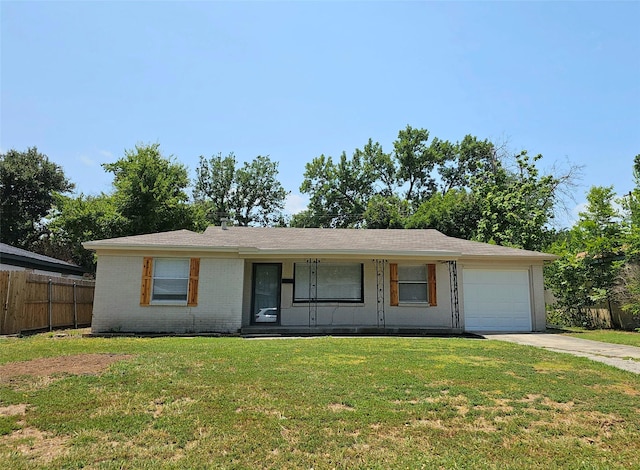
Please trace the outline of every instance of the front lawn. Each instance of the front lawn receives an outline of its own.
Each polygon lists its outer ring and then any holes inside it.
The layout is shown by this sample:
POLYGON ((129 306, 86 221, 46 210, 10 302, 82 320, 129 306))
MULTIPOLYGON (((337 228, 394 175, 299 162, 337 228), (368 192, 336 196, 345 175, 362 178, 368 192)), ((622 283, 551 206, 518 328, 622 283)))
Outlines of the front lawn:
POLYGON ((594 330, 590 330, 579 328, 567 328, 563 334, 579 338, 597 341, 640 347, 640 332, 623 331, 606 329, 594 330))
POLYGON ((585 359, 505 342, 456 338, 333 338, 250 340, 235 338, 86 338, 45 334, 26 338, 0 339, 0 468, 251 468, 628 468, 637 467, 640 448, 640 377, 585 359), (75 375, 59 372, 67 366, 75 375))

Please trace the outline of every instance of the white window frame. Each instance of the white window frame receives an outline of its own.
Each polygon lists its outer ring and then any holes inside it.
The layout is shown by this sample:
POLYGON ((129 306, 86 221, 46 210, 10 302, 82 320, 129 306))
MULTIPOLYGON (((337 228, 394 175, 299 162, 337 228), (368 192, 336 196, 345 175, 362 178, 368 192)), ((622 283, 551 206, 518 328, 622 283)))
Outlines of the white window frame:
POLYGON ((398 264, 398 304, 429 305, 429 294, 428 275, 429 269, 427 265, 419 264, 421 265, 398 264), (420 300, 404 299, 402 297, 402 285, 423 285, 424 287, 425 298, 420 300), (403 268, 417 268, 419 267, 424 269, 424 278, 402 279, 402 273, 403 268))
POLYGON ((329 262, 327 263, 318 263, 315 268, 317 274, 316 299, 309 298, 309 282, 308 278, 309 268, 309 264, 305 263, 294 263, 294 283, 293 302, 307 303, 313 301, 320 303, 364 303, 364 269, 362 263, 351 263, 329 262), (356 282, 355 278, 351 284, 358 284, 358 297, 350 297, 330 296, 319 294, 318 293, 326 288, 326 279, 322 278, 323 274, 321 272, 329 268, 335 269, 341 267, 355 268, 357 265, 358 271, 358 278, 356 282))
POLYGON ((190 258, 153 258, 153 271, 151 291, 151 303, 157 305, 187 305, 189 289, 189 284, 190 258), (171 280, 185 284, 184 294, 183 298, 176 299, 158 298, 156 292, 156 280, 172 281, 171 280), (161 267, 164 262, 181 262, 185 264, 184 269, 185 274, 181 276, 161 276, 157 273, 159 264, 161 267))

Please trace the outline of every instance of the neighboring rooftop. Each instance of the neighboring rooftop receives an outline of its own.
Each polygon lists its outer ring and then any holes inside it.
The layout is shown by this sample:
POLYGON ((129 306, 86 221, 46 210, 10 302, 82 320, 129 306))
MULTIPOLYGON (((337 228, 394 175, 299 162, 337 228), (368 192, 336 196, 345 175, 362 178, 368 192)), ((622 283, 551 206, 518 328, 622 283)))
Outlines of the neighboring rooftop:
POLYGON ((110 249, 163 249, 186 250, 197 248, 206 251, 236 252, 242 254, 279 254, 322 255, 337 254, 406 255, 412 254, 437 257, 441 259, 472 258, 496 257, 547 260, 555 259, 555 255, 459 239, 447 236, 436 230, 430 229, 341 229, 295 228, 231 227, 225 228, 211 226, 202 234, 184 230, 85 242, 84 247, 91 250, 110 249))
POLYGON ((32 252, 3 243, 0 243, 0 264, 23 267, 29 269, 36 269, 46 271, 51 271, 58 272, 62 274, 72 274, 81 276, 87 271, 76 264, 71 263, 51 257, 32 252))

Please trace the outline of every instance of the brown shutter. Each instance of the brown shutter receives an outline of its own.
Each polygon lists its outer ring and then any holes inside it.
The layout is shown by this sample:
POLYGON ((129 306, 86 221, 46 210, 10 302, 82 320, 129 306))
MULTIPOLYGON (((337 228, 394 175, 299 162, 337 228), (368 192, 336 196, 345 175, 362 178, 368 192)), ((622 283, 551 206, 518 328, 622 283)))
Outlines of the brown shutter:
POLYGON ((187 306, 197 306, 198 302, 198 292, 199 276, 200 258, 190 258, 190 270, 188 288, 188 299, 187 306))
POLYGON ((399 306, 398 278, 398 265, 395 263, 389 263, 390 271, 390 306, 399 306))
POLYGON ((140 306, 147 306, 150 304, 151 296, 152 279, 153 271, 153 258, 149 257, 145 257, 143 260, 142 278, 141 283, 140 306))
POLYGON ((429 302, 430 306, 437 306, 436 281, 436 264, 427 264, 428 278, 428 292, 429 302))

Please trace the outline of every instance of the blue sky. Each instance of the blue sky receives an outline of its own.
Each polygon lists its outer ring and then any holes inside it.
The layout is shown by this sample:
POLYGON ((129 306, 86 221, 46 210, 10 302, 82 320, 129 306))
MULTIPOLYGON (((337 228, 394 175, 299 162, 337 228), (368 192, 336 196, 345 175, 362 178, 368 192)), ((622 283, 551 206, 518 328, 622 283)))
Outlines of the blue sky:
POLYGON ((99 163, 112 162, 139 143, 159 142, 164 155, 173 155, 194 173, 199 156, 233 152, 241 162, 265 154, 280 163, 280 180, 291 193, 288 208, 294 211, 305 204, 298 194, 305 164, 321 154, 337 156, 344 150, 349 154, 372 138, 390 152, 398 131, 408 125, 429 129, 432 136, 457 141, 470 134, 508 144, 511 150, 545 155, 541 166, 584 164, 584 175, 574 194, 578 205, 591 185, 613 185, 620 194, 632 188, 631 164, 640 147, 640 2, 91 2, 1 2, 0 150, 37 148, 62 167, 81 193, 92 194, 110 190, 111 176, 103 171, 99 163))

